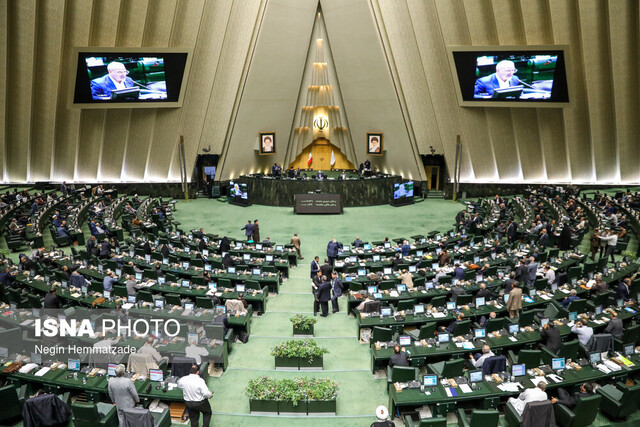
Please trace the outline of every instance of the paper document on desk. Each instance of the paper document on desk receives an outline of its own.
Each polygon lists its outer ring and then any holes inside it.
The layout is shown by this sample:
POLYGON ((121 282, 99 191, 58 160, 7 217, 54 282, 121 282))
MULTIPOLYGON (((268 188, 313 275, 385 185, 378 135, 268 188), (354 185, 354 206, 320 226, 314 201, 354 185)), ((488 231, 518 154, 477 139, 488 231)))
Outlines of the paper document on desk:
POLYGON ((556 383, 559 383, 563 381, 561 377, 555 374, 548 374, 547 377, 551 379, 556 383))
POLYGON ((500 390, 507 392, 516 392, 519 390, 518 383, 506 382, 508 383, 504 383, 497 386, 500 390))
POLYGON ((38 377, 45 375, 48 372, 50 371, 50 367, 44 367, 42 368, 34 374, 37 378, 38 377))
POLYGON ((31 325, 34 321, 33 319, 28 319, 20 323, 20 326, 27 326, 31 325))
POLYGON ((435 318, 442 318, 446 317, 444 313, 437 312, 432 314, 432 316, 435 318))
POLYGON ((546 376, 536 376, 530 380, 532 382, 534 386, 537 386, 539 382, 544 381, 542 382, 548 383, 548 380, 544 377, 546 376))
POLYGON ((392 290, 393 291, 390 291, 389 295, 391 296, 389 297, 397 298, 399 295, 397 291, 396 290, 392 290))
POLYGON ((540 298, 546 300, 550 300, 553 298, 547 295, 540 295, 540 298))
POLYGON ((598 364, 597 367, 597 369, 606 374, 612 373, 611 372, 611 370, 609 368, 602 364, 598 364))
POLYGON ((460 384, 459 387, 463 393, 471 393, 472 391, 468 384, 460 384))
POLYGON ((558 290, 560 290, 560 291, 566 294, 569 294, 570 292, 569 290, 563 289, 562 288, 558 290))
POLYGON ((462 347, 466 350, 471 350, 475 348, 473 344, 469 342, 464 342, 462 345, 462 347))
POLYGON ((21 373, 29 373, 29 372, 37 367, 37 364, 35 363, 28 363, 20 368, 19 371, 21 373))
POLYGON ((135 305, 131 303, 124 303, 122 306, 123 309, 127 310, 133 307, 135 305))
POLYGON ((509 340, 513 342, 517 342, 519 340, 515 337, 511 336, 510 335, 509 340))

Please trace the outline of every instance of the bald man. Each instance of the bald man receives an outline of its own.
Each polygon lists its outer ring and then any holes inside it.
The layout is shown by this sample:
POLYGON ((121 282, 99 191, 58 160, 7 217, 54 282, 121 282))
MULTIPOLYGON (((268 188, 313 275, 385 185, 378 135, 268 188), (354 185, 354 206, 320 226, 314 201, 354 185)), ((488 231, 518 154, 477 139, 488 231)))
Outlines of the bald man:
POLYGON ((483 98, 492 96, 496 89, 502 89, 520 85, 518 77, 514 75, 517 71, 513 62, 506 60, 502 60, 496 66, 496 72, 488 76, 476 80, 474 91, 474 98, 483 98))
POLYGON ((123 64, 119 62, 110 62, 107 67, 108 74, 100 78, 95 79, 91 81, 91 89, 93 100, 100 100, 111 99, 111 91, 134 87, 135 85, 134 81, 128 77, 129 72, 128 72, 123 64))

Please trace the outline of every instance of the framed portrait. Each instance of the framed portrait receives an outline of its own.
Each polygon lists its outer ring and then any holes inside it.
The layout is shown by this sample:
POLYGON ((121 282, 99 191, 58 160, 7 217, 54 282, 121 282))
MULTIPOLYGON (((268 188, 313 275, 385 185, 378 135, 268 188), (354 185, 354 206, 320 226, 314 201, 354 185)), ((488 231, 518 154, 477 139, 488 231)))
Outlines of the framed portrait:
POLYGON ((383 155, 383 133, 367 133, 367 154, 376 155, 383 155))
POLYGON ((269 132, 267 133, 260 133, 260 151, 259 149, 261 155, 276 154, 276 136, 275 132, 269 132))

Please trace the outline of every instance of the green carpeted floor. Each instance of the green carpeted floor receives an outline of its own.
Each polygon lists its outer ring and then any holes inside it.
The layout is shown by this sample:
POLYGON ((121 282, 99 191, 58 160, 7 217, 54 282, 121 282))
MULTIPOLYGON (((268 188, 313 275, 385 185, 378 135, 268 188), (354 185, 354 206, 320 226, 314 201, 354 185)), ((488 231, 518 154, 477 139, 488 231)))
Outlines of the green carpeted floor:
POLYGON ((386 378, 375 378, 370 371, 370 351, 368 345, 358 343, 356 318, 346 316, 346 298, 340 300, 340 312, 325 318, 318 317, 314 333, 319 344, 329 349, 330 353, 324 357, 324 371, 298 373, 275 371, 270 349, 293 336, 289 317, 296 313, 312 314, 313 306, 309 275, 311 259, 317 254, 324 261, 328 241, 334 236, 347 245, 358 236, 365 241, 413 235, 437 229, 444 231, 452 228, 453 219, 461 206, 450 201, 434 200, 399 208, 384 206, 361 208, 346 208, 343 215, 320 215, 306 216, 294 215, 291 208, 255 206, 243 208, 207 199, 178 203, 175 217, 185 230, 201 226, 208 232, 240 238, 244 233, 239 229, 249 220, 259 219, 261 239, 268 237, 278 243, 289 243, 292 233, 297 232, 302 242, 303 259, 297 268, 291 268, 290 277, 282 286, 280 294, 270 297, 266 314, 252 319, 252 332, 248 344, 236 344, 229 358, 229 369, 219 378, 211 378, 210 384, 215 393, 211 402, 214 413, 214 425, 271 425, 322 426, 329 425, 352 426, 369 426, 375 419, 375 408, 381 404, 387 405, 386 378), (303 376, 329 377, 339 382, 340 388, 337 405, 337 417, 303 417, 293 418, 254 416, 249 415, 248 400, 244 395, 244 389, 249 379, 264 375, 273 376, 277 378, 303 376))

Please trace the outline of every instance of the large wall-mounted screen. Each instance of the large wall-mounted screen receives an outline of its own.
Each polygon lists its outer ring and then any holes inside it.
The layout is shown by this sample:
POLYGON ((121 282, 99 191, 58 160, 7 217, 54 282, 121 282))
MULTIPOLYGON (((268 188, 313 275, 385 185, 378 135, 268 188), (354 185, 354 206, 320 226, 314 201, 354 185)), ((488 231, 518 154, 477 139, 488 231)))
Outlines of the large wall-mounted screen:
POLYGON ((569 103, 565 48, 557 46, 539 47, 514 47, 486 46, 484 47, 459 47, 451 48, 453 70, 459 87, 459 98, 462 106, 561 106, 569 103))
POLYGON ((73 105, 82 108, 125 108, 148 107, 178 107, 181 103, 188 65, 189 53, 184 51, 179 52, 158 50, 154 51, 123 49, 116 50, 112 48, 107 51, 102 49, 86 48, 77 51, 77 66, 73 97, 73 105))

